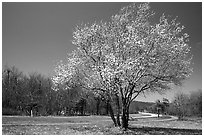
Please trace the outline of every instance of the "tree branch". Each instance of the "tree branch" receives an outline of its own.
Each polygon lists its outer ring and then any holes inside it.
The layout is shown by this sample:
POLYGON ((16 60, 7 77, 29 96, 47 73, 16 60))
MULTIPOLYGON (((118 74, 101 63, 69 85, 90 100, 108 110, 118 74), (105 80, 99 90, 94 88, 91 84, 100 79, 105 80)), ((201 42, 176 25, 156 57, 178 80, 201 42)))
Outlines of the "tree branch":
POLYGON ((136 97, 137 99, 137 97, 141 92, 150 88, 150 85, 149 87, 147 83, 146 85, 142 87, 139 91, 135 92, 137 93, 136 96, 135 96, 130 100, 130 104, 136 97))
POLYGON ((85 52, 87 55, 88 56, 96 63, 97 62, 93 57, 88 54, 87 50, 83 47, 82 48, 85 52))

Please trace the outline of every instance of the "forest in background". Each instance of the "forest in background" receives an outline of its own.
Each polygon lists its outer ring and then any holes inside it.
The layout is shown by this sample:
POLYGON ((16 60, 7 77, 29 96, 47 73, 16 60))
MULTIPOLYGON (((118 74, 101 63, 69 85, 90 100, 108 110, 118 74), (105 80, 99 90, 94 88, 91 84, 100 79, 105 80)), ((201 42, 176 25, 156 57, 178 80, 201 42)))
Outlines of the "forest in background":
MULTIPOLYGON (((34 116, 63 115, 67 116, 76 115, 108 115, 109 111, 109 107, 108 104, 104 98, 95 95, 93 92, 87 91, 78 87, 74 87, 70 89, 65 90, 61 88, 57 91, 53 90, 53 84, 51 78, 42 75, 36 72, 34 73, 30 73, 27 77, 24 73, 14 66, 10 67, 4 66, 2 73, 2 115, 31 115, 31 109, 34 116)), ((136 113, 139 111, 145 111, 157 113, 159 107, 161 109, 161 113, 179 116, 181 118, 187 116, 202 116, 202 89, 193 92, 192 91, 190 95, 182 93, 177 93, 171 103, 168 99, 158 100, 154 102, 147 102, 133 101, 130 106, 129 113, 136 113)), ((116 111, 116 106, 117 105, 113 104, 113 110, 116 111)))

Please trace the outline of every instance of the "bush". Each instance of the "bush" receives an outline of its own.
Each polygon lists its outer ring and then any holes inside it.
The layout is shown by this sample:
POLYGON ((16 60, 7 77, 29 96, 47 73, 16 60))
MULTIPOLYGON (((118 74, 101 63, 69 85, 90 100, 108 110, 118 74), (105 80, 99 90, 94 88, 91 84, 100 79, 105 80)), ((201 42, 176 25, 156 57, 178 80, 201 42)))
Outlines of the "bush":
POLYGON ((23 112, 10 108, 2 108, 2 115, 23 115, 23 112))
POLYGON ((189 95, 182 93, 176 94, 173 101, 170 105, 168 109, 168 113, 171 115, 177 115, 181 120, 183 117, 190 116, 202 116, 202 90, 198 90, 193 92, 189 95))

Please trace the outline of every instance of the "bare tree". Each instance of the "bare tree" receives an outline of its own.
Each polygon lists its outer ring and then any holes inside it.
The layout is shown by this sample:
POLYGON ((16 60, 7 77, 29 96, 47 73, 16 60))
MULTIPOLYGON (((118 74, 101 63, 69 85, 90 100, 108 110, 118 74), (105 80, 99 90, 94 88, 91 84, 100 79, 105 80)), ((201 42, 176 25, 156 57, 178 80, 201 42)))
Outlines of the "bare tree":
POLYGON ((3 76, 2 80, 3 88, 3 106, 8 107, 12 107, 14 109, 21 109, 22 101, 20 98, 23 91, 23 87, 24 77, 23 73, 20 71, 14 66, 10 67, 6 66, 5 67, 3 71, 3 76))
POLYGON ((188 110, 188 105, 190 105, 189 102, 189 96, 183 93, 177 93, 174 99, 173 104, 174 107, 177 115, 179 116, 179 119, 181 119, 187 114, 188 110))

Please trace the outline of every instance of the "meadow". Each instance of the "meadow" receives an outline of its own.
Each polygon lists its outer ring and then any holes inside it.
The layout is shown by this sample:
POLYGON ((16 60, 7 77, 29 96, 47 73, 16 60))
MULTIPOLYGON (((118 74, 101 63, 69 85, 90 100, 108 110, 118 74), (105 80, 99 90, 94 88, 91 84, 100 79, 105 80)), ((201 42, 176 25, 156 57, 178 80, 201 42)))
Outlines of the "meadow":
MULTIPOLYGON (((129 129, 126 131, 121 130, 120 128, 114 127, 110 117, 106 116, 98 116, 92 115, 94 116, 72 116, 68 117, 60 116, 35 117, 21 116, 2 116, 2 134, 5 135, 125 135, 123 134, 134 135, 138 134, 141 135, 159 135, 163 134, 168 135, 168 134, 175 135, 181 134, 182 135, 192 135, 196 134, 201 135, 202 133, 202 119, 188 119, 180 121, 181 120, 170 120, 169 121, 170 117, 166 116, 158 118, 157 117, 147 118, 139 118, 130 120, 129 125, 129 129)), ((142 116, 138 114, 138 117, 142 116)))

